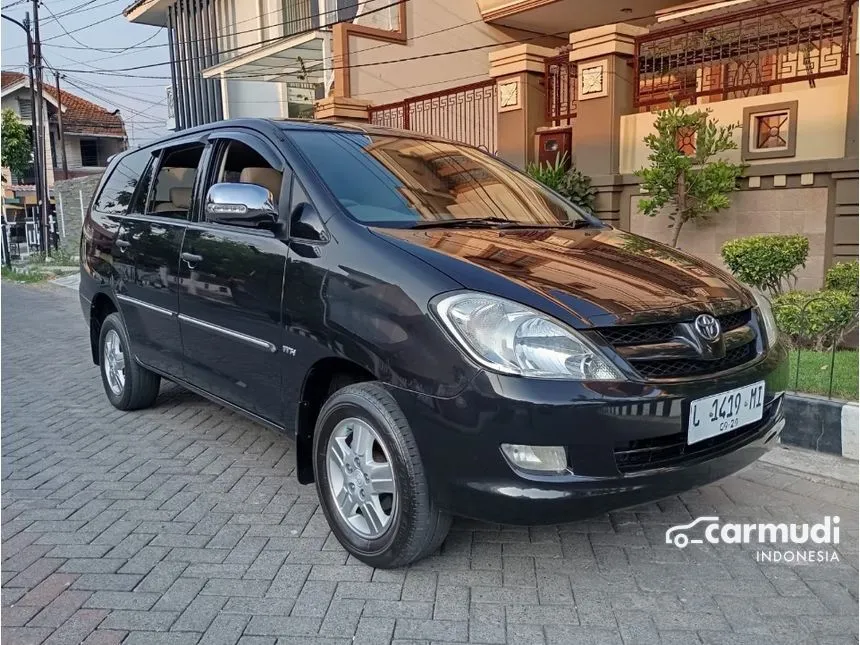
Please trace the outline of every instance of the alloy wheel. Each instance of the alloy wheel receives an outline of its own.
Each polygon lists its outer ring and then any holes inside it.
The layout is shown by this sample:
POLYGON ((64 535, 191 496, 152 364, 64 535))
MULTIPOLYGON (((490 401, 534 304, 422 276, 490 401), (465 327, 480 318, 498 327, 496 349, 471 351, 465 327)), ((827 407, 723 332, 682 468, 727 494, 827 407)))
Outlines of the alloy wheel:
POLYGON ((327 447, 327 469, 329 493, 340 516, 351 529, 362 538, 373 539, 382 535, 390 523, 396 509, 397 500, 393 464, 378 432, 367 421, 352 417, 340 421, 330 435, 327 447))
POLYGON ((121 396, 125 385, 125 356, 122 350, 122 346, 120 336, 114 329, 110 329, 105 336, 104 347, 104 364, 103 368, 110 388, 114 395, 121 396))

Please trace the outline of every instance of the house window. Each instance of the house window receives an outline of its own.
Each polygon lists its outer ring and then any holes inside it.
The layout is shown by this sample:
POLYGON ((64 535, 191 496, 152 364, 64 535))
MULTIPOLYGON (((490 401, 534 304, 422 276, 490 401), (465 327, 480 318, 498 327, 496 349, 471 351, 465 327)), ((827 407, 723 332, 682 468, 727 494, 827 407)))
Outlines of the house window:
POLYGON ((18 98, 20 118, 30 120, 33 118, 33 105, 31 99, 18 98))
POLYGON ((686 156, 692 157, 696 155, 696 139, 697 129, 694 127, 684 127, 678 129, 676 133, 676 144, 679 152, 680 152, 686 156))
POLYGON ((742 159, 746 160, 795 157, 797 138, 797 100, 785 103, 755 106, 744 108, 742 140, 742 159))
POLYGON ((789 114, 787 111, 774 114, 755 115, 755 150, 774 149, 783 149, 787 148, 789 114))
POLYGON ((92 166, 99 166, 99 150, 98 141, 94 139, 80 139, 81 165, 85 167, 92 166))

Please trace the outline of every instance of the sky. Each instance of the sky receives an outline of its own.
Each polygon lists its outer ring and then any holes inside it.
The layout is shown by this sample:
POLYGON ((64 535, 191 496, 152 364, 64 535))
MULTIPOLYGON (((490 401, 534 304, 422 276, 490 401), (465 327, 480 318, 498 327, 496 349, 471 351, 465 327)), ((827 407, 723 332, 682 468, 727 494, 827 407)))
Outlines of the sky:
MULTIPOLYGON (((61 70, 61 89, 90 100, 112 111, 118 108, 125 122, 131 146, 136 146, 168 133, 165 124, 167 116, 166 87, 170 85, 166 29, 129 23, 121 13, 133 0, 42 0, 40 7, 40 30, 46 67, 61 70), (139 71, 145 78, 134 76, 137 72, 123 72, 119 75, 106 74, 102 71, 163 62, 164 65, 139 71), (129 46, 135 47, 125 52, 120 51, 129 46)), ((26 36, 20 27, 3 20, 0 40, 2 69, 27 73, 26 36)), ((32 0, 3 0, 0 12, 22 22, 28 10, 32 18, 32 0)), ((54 84, 54 73, 46 69, 45 82, 54 84)))

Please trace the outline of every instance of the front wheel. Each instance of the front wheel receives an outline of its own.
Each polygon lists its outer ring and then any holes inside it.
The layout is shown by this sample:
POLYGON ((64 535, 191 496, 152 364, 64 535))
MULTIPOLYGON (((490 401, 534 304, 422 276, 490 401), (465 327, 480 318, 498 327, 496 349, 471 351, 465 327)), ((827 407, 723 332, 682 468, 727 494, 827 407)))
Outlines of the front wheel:
POLYGON ((438 549, 447 535, 451 522, 451 516, 437 507, 430 494, 423 465, 411 430, 400 408, 387 391, 377 383, 367 382, 348 386, 335 392, 324 405, 317 421, 314 437, 314 466, 317 491, 326 518, 337 538, 347 551, 370 566, 382 568, 395 568, 415 561, 438 549))
POLYGON ((132 410, 149 407, 155 402, 159 391, 160 377, 137 364, 132 357, 126 331, 122 319, 118 313, 112 313, 105 318, 101 326, 99 342, 101 376, 106 394, 112 405, 121 410, 132 410))

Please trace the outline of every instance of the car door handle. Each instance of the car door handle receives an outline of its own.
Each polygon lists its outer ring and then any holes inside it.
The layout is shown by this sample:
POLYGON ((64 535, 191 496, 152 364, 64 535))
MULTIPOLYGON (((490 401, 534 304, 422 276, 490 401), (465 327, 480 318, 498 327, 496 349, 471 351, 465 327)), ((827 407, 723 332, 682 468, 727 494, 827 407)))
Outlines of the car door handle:
POLYGON ((181 259, 185 261, 190 265, 202 261, 203 257, 200 255, 185 252, 181 252, 181 259))
POLYGON ((117 246, 119 249, 124 250, 131 246, 131 242, 130 242, 126 240, 119 239, 115 241, 117 246))

